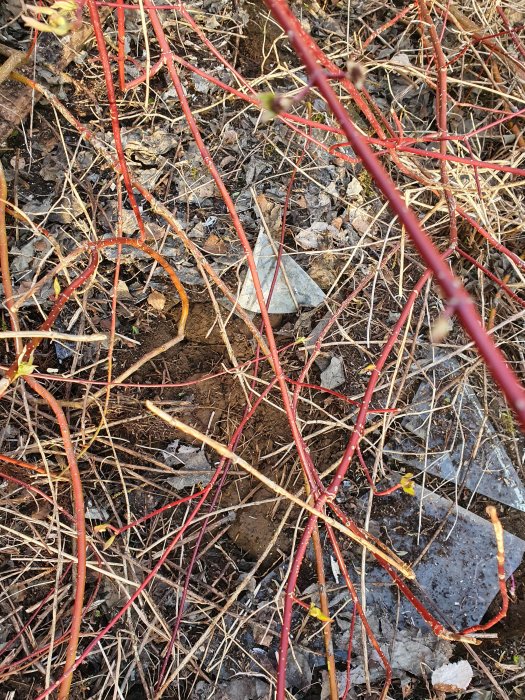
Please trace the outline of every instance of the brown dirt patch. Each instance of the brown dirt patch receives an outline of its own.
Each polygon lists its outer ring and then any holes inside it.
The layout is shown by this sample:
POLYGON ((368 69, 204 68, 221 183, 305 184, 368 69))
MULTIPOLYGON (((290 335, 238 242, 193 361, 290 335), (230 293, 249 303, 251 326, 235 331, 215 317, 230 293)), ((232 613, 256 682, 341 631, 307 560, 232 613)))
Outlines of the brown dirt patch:
MULTIPOLYGON (((265 58, 270 52, 271 47, 281 33, 280 29, 273 20, 268 18, 268 10, 262 0, 256 0, 249 3, 243 3, 245 9, 249 15, 249 20, 244 31, 244 36, 239 42, 238 64, 243 74, 250 78, 260 76, 265 58)), ((270 56, 265 68, 271 68, 272 61, 270 56)))
MULTIPOLYGON (((188 386, 142 389, 142 397, 166 403, 168 412, 179 407, 181 420, 227 444, 241 419, 246 405, 246 396, 235 374, 225 374, 209 379, 203 378, 220 372, 231 365, 213 307, 210 303, 191 304, 185 340, 138 370, 128 381, 155 384, 184 382, 188 386)), ((283 507, 259 502, 271 500, 272 495, 247 476, 225 483, 221 498, 221 507, 236 507, 241 504, 254 503, 237 511, 236 520, 228 533, 233 541, 250 556, 256 558, 262 553, 280 521, 283 507)), ((236 452, 274 481, 282 483, 284 474, 270 462, 259 463, 260 456, 286 444, 291 438, 284 414, 277 408, 264 402, 244 430, 236 452)), ((122 397, 110 405, 110 420, 125 421, 114 428, 114 434, 131 442, 159 448, 176 439, 191 442, 188 436, 160 423, 157 419, 144 414, 140 421, 126 422, 125 417, 134 418, 144 407, 131 397, 136 389, 118 390, 122 397)), ((117 373, 128 367, 149 351, 169 340, 176 334, 178 313, 176 309, 171 313, 147 323, 140 334, 141 346, 135 349, 120 350, 117 354, 117 373)), ((227 326, 228 337, 238 364, 254 357, 254 345, 245 332, 243 322, 231 317, 227 326)), ((289 548, 289 537, 281 534, 270 558, 274 559, 289 548)), ((210 462, 216 461, 217 455, 209 454, 210 462)), ((223 310, 223 320, 227 322, 228 314, 223 310)))

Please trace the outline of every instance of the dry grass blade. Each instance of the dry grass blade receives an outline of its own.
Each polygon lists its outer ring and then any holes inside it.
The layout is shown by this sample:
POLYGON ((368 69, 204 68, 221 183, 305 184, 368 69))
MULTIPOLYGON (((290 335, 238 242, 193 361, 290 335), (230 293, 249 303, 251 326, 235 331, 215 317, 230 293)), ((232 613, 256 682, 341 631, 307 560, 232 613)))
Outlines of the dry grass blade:
POLYGON ((415 579, 413 571, 393 553, 389 556, 385 551, 366 539, 366 533, 360 536, 345 526, 324 513, 316 510, 313 506, 287 491, 219 442, 177 419, 156 406, 152 401, 147 401, 145 405, 152 413, 173 427, 202 442, 210 447, 223 457, 227 458, 253 476, 274 493, 313 515, 320 520, 347 536, 368 551, 375 554, 409 579, 415 579))

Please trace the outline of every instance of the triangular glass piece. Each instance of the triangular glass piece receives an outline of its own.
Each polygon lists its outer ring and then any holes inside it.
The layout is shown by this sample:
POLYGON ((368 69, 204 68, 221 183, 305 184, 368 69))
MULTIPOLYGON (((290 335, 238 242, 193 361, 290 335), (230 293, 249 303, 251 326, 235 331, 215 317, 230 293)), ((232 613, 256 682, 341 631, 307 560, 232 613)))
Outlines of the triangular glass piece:
POLYGON ((466 488, 473 493, 479 493, 491 499, 525 512, 525 488, 503 444, 485 412, 472 386, 464 381, 447 391, 443 388, 454 379, 460 369, 456 360, 450 358, 441 363, 437 354, 438 364, 426 372, 428 380, 421 383, 414 397, 410 413, 402 422, 403 427, 411 433, 402 438, 384 452, 410 466, 466 488))
MULTIPOLYGON (((287 254, 283 254, 279 272, 268 309, 269 313, 293 313, 298 311, 300 307, 314 307, 320 304, 325 298, 324 292, 300 266, 287 254)), ((261 287, 266 300, 270 291, 276 268, 276 256, 272 245, 265 231, 261 228, 254 250, 254 257, 261 287)), ((258 313, 260 312, 251 274, 248 269, 238 301, 245 310, 258 313)))

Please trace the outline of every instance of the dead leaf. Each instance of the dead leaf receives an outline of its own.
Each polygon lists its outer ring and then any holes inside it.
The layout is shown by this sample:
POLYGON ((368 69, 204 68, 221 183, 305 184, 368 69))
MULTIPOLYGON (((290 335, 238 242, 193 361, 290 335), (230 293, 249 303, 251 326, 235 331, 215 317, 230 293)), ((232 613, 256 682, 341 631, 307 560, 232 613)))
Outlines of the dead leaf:
POLYGON ((158 311, 162 311, 166 304, 166 297, 160 292, 154 289, 149 295, 147 300, 149 305, 154 309, 158 311))
POLYGON ((442 315, 437 318, 431 330, 431 339, 433 343, 439 343, 444 340, 447 336, 451 329, 451 324, 450 319, 442 315))
POLYGON ((348 198, 355 198, 359 196, 362 192, 363 188, 360 182, 357 178, 352 178, 346 189, 346 194, 348 198))
POLYGON ((406 54, 401 53, 397 53, 389 59, 389 63, 393 65, 405 67, 409 67, 412 65, 411 62, 410 57, 406 54))
POLYGON ((371 228, 374 222, 373 217, 368 214, 364 209, 358 208, 355 212, 355 214, 351 220, 351 224, 355 231, 363 235, 367 233, 372 233, 371 228))
POLYGON ((296 197, 295 203, 298 208, 304 209, 308 207, 308 205, 304 195, 300 194, 296 197))
POLYGON ((343 218, 339 216, 337 217, 336 217, 332 220, 331 225, 332 226, 339 231, 341 230, 343 222, 343 218))
POLYGON ((263 215, 266 215, 272 207, 272 204, 266 197, 262 192, 261 194, 257 195, 257 202, 263 215))
POLYGON ((313 222, 310 227, 300 230, 295 236, 296 243, 302 248, 306 250, 317 250, 330 248, 332 244, 332 238, 338 234, 338 228, 324 222, 313 222))
POLYGON ((203 245, 203 249, 207 252, 213 255, 223 255, 227 253, 228 248, 226 244, 223 239, 219 238, 220 237, 213 233, 209 235, 209 236, 203 245))

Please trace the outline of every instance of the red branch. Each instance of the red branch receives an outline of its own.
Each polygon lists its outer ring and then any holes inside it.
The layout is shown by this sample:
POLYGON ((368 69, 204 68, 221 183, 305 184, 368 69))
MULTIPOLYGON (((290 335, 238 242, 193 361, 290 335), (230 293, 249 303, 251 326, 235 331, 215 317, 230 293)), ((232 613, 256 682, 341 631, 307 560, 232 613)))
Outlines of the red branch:
POLYGON ((314 40, 310 37, 305 41, 303 28, 284 0, 264 0, 274 17, 287 33, 289 41, 308 71, 310 82, 316 86, 342 128, 355 153, 360 157, 364 165, 390 204, 391 208, 405 228, 425 263, 432 272, 450 306, 458 317, 463 327, 474 342, 489 370, 515 412, 521 425, 525 430, 525 390, 507 363, 505 358, 483 327, 482 322, 471 298, 454 275, 428 236, 421 227, 414 213, 409 209, 389 176, 353 123, 330 84, 323 69, 319 66, 311 49, 314 40))

